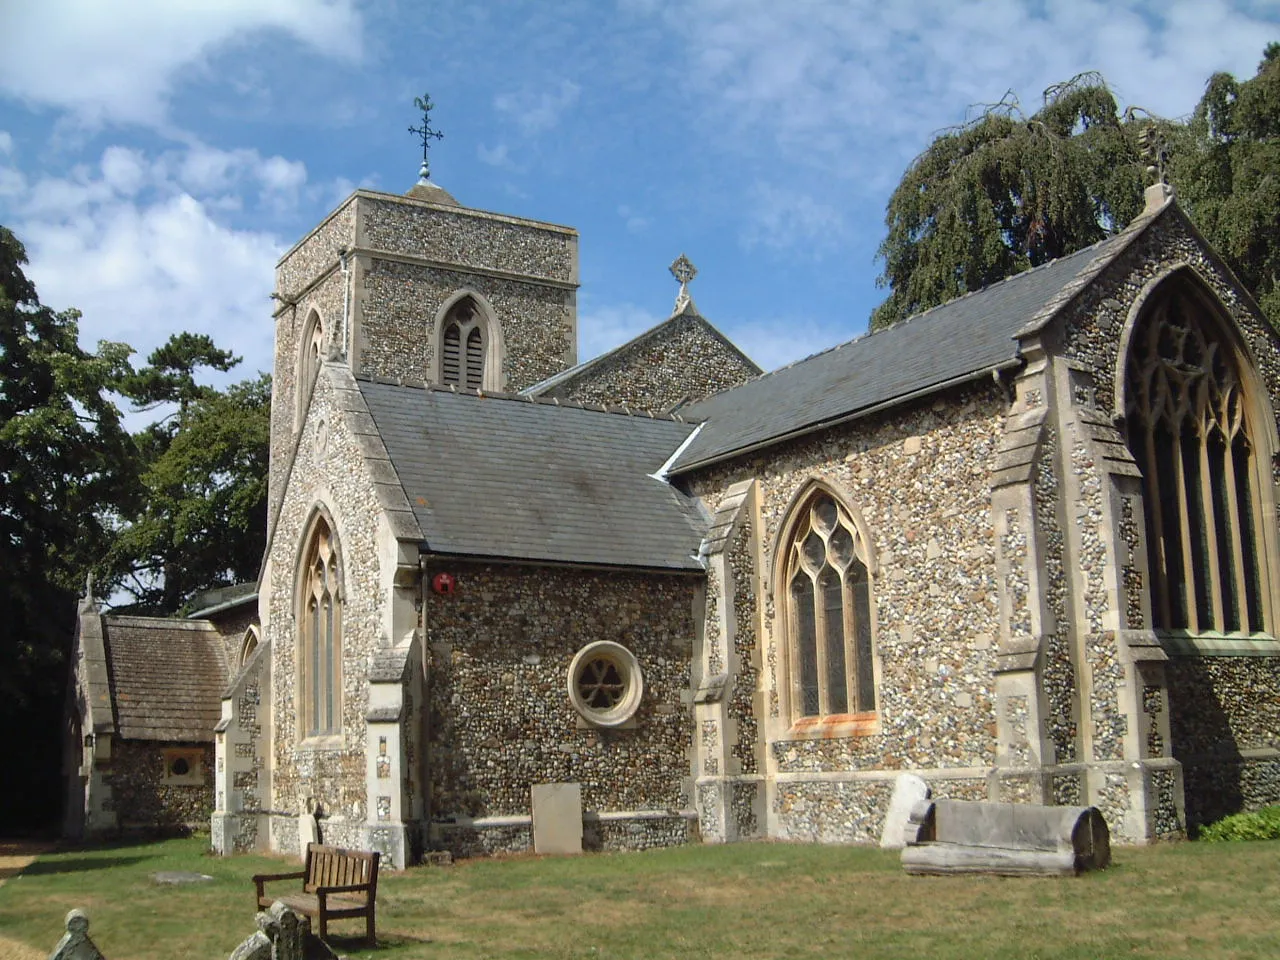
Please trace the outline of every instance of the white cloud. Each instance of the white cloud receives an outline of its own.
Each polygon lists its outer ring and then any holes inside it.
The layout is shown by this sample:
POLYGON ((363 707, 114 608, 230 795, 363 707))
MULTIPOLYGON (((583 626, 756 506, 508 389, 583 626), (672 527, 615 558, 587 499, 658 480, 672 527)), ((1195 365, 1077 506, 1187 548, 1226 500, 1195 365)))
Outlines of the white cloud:
POLYGON ((13 140, 11 134, 4 130, 0 130, 0 154, 7 155, 11 154, 13 150, 13 140))
POLYGON ((578 319, 579 362, 584 362, 621 345, 665 319, 655 315, 650 311, 630 303, 592 305, 585 296, 578 319))
POLYGON ((643 233, 652 222, 651 218, 643 215, 624 204, 617 208, 618 215, 623 219, 628 232, 635 234, 643 233))
POLYGON ((933 132, 962 120, 966 105, 997 101, 1007 88, 1018 92, 1028 113, 1037 109, 1041 90, 1085 70, 1099 69, 1126 103, 1137 103, 1168 117, 1187 113, 1195 105, 1211 72, 1223 69, 1251 77, 1267 37, 1275 34, 1278 21, 1221 0, 1176 0, 1155 8, 1088 0, 1045 4, 1019 0, 933 0, 908 4, 866 0, 778 3, 773 0, 696 0, 692 5, 667 3, 662 12, 670 30, 682 37, 688 48, 688 78, 707 121, 735 134, 739 146, 764 139, 781 147, 789 157, 849 177, 874 178, 863 183, 874 193, 895 182, 904 162, 925 147, 933 132))
POLYGON ((0 196, 7 182, 17 182, 23 189, 9 192, 6 219, 28 249, 30 277, 37 283, 42 301, 58 309, 73 305, 82 311, 81 339, 90 346, 100 339, 124 340, 144 355, 174 332, 185 330, 210 334, 220 346, 244 355, 245 363, 232 374, 240 377, 271 366, 272 333, 270 293, 273 283, 272 266, 286 245, 268 231, 235 229, 219 218, 229 201, 240 202, 243 189, 260 189, 265 203, 304 186, 305 168, 277 157, 262 158, 253 151, 218 152, 204 146, 151 158, 139 151, 113 146, 105 150, 96 168, 80 167, 65 176, 42 175, 31 182, 16 168, 0 164, 0 196))
POLYGON ((862 332, 808 318, 791 317, 775 318, 725 326, 721 331, 766 372, 795 362, 835 344, 845 342, 862 332))
POLYGON ((742 236, 743 243, 748 249, 760 246, 781 250, 800 248, 819 255, 835 247, 847 232, 843 215, 832 205, 818 201, 807 193, 758 181, 750 190, 748 221, 742 236))
POLYGON ((362 43, 362 19, 352 0, 121 0, 105 4, 97 0, 44 0, 5 4, 0 33, 0 91, 33 104, 63 108, 90 123, 117 121, 157 126, 165 123, 168 100, 183 68, 202 64, 220 49, 262 31, 276 30, 331 57, 359 57, 362 43))
POLYGON ((514 166, 509 157, 509 149, 507 143, 500 143, 491 149, 483 144, 477 144, 477 157, 482 163, 499 168, 514 166))
POLYGON ((554 90, 537 90, 528 88, 514 92, 499 94, 494 99, 494 108, 515 122, 527 137, 546 132, 556 127, 564 114, 578 102, 581 90, 578 84, 562 79, 554 90))

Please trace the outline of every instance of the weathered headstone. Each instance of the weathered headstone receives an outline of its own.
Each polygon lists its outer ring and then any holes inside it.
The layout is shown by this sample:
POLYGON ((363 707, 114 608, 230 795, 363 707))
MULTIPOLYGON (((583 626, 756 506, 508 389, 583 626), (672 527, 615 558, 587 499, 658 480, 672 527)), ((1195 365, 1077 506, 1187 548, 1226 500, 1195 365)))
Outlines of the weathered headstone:
POLYGON ((72 909, 65 918, 66 932, 55 947, 50 956, 50 960, 104 960, 103 956, 88 935, 89 920, 86 914, 78 909, 72 909))
POLYGON ((538 784, 532 786, 533 836, 535 853, 543 854, 580 854, 582 850, 583 821, 580 783, 560 783, 538 784))
POLYGON ((888 812, 883 823, 879 846, 884 849, 901 849, 904 845, 904 830, 907 825, 912 808, 919 802, 930 798, 932 792, 925 780, 915 774, 903 773, 896 778, 888 812))
POLYGON ((316 817, 310 811, 298 816, 298 829, 299 855, 305 862, 308 845, 319 842, 319 833, 316 817))
POLYGON ((324 943, 310 934, 310 919, 290 909, 280 901, 276 901, 267 910, 259 912, 255 919, 259 929, 239 945, 231 954, 229 960, 325 960, 330 960, 335 956, 324 943))

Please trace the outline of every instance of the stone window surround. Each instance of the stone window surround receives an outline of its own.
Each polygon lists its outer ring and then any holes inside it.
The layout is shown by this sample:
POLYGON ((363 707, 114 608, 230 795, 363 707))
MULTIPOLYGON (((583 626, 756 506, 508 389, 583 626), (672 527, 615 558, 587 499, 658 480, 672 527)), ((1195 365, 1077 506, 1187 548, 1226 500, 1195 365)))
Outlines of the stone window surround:
MULTIPOLYGON (((1280 546, 1277 542, 1276 484, 1258 465, 1272 463, 1280 449, 1280 438, 1268 391, 1261 381, 1256 360, 1232 314, 1189 262, 1176 263, 1149 280, 1130 306, 1116 355, 1114 411, 1126 411, 1129 403, 1127 369, 1133 335, 1145 316, 1154 296, 1163 292, 1167 283, 1180 281, 1196 299, 1196 315, 1205 317, 1224 344, 1233 351, 1254 452, 1254 523, 1262 589, 1264 631, 1249 633, 1225 633, 1217 630, 1159 629, 1155 632, 1166 652, 1175 656, 1280 656, 1280 641, 1276 637, 1276 620, 1280 609, 1275 572, 1280 570, 1280 546)), ((1125 418, 1117 413, 1117 425, 1127 438, 1125 418)))
POLYGON ((343 672, 342 611, 345 601, 345 568, 338 528, 327 508, 318 502, 310 512, 300 543, 295 575, 294 617, 297 655, 295 659, 296 720, 299 737, 298 748, 308 750, 340 749, 344 743, 342 726, 343 672), (333 591, 334 646, 329 687, 333 699, 334 729, 309 734, 308 707, 311 700, 313 679, 307 667, 311 662, 310 649, 314 639, 309 636, 306 603, 309 588, 313 586, 311 567, 321 533, 327 533, 329 550, 332 556, 335 583, 333 591))
POLYGON ((204 775, 203 750, 198 747, 170 747, 162 749, 163 767, 164 772, 162 782, 166 785, 192 785, 199 786, 204 784, 204 775), (172 767, 185 760, 188 770, 182 773, 175 772, 172 767))
POLYGON ((790 740, 850 738, 875 735, 881 732, 880 700, 881 672, 877 648, 877 632, 874 582, 878 572, 873 544, 860 512, 847 496, 824 478, 814 476, 807 479, 798 486, 783 514, 783 519, 773 545, 769 569, 773 596, 778 599, 779 613, 775 627, 781 634, 779 647, 779 668, 780 716, 784 718, 784 738, 790 740), (791 567, 789 553, 797 532, 805 526, 804 521, 816 497, 822 495, 830 497, 854 528, 860 558, 867 568, 871 638, 870 660, 877 707, 874 711, 813 717, 799 716, 799 670, 792 667, 799 660, 795 648, 796 632, 788 582, 791 567))
POLYGON ((319 311, 313 307, 309 311, 299 339, 295 372, 295 401, 294 432, 301 431, 315 380, 325 357, 325 326, 319 311))
POLYGON ((585 725, 614 729, 635 727, 635 717, 644 693, 643 673, 634 654, 621 644, 611 641, 595 641, 584 646, 574 656, 567 671, 566 683, 569 700, 585 725), (585 671, 598 662, 606 662, 619 672, 624 689, 616 705, 605 711, 589 705, 582 695, 580 685, 585 671))
MULTIPOLYGON (((480 329, 483 345, 482 390, 501 392, 505 385, 505 344, 500 323, 492 305, 484 295, 471 287, 464 287, 451 294, 436 312, 433 324, 435 347, 431 376, 433 382, 444 383, 443 357, 445 333, 460 305, 468 302, 474 313, 474 324, 480 329)), ((472 328, 464 323, 460 343, 461 354, 460 360, 465 377, 466 335, 472 328)))

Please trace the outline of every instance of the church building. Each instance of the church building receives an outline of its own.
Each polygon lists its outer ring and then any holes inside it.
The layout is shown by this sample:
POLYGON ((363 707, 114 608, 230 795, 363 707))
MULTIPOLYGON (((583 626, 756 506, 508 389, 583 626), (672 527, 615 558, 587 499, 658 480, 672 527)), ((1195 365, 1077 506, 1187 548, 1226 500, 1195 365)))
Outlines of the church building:
POLYGON ((832 842, 876 840, 897 775, 911 770, 943 797, 1098 806, 1120 843, 1174 837, 1233 810, 1280 801, 1280 535, 1276 510, 1280 341, 1253 301, 1160 184, 1148 190, 1146 212, 1104 242, 767 374, 700 316, 687 291, 693 265, 676 261, 682 291, 670 319, 599 359, 577 363, 578 234, 570 228, 467 208, 426 181, 403 196, 358 189, 277 264, 268 544, 258 586, 259 632, 231 670, 214 736, 212 839, 217 850, 296 850, 314 821, 324 842, 377 849, 396 867, 439 849, 461 855, 533 849, 536 787, 563 783, 580 792, 584 846, 599 850, 763 838, 832 842))

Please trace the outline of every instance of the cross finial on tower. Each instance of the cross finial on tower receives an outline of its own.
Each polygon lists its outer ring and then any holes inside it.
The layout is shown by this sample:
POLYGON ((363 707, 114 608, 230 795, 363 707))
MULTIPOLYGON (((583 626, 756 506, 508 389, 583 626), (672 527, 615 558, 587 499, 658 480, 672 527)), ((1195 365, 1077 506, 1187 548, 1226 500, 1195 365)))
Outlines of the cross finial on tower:
POLYGON ((435 108, 429 94, 415 98, 414 105, 422 114, 422 127, 409 126, 409 132, 420 137, 423 151, 421 167, 419 172, 420 182, 426 182, 429 178, 429 146, 431 140, 439 140, 443 138, 443 133, 432 128, 430 124, 430 111, 435 108))
POLYGON ((697 270, 687 256, 682 253, 670 266, 670 272, 680 283, 680 289, 676 301, 674 313, 679 313, 687 308, 692 307, 692 301, 688 291, 688 284, 697 275, 697 270))

